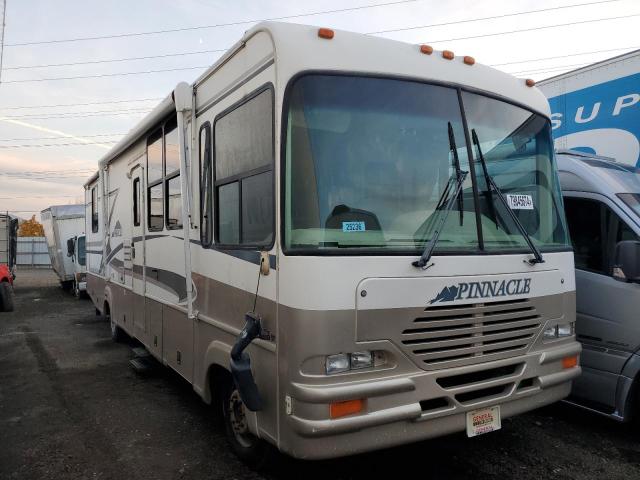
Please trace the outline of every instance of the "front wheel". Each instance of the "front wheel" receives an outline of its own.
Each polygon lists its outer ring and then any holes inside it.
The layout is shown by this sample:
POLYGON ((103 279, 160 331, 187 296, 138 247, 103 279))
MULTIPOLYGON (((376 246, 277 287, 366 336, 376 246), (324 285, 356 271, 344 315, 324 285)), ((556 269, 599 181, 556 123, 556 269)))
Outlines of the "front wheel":
POLYGON ((227 439, 235 454, 245 463, 251 467, 257 469, 263 469, 271 463, 275 453, 270 445, 250 432, 248 425, 247 410, 236 387, 232 383, 227 386, 225 394, 222 400, 222 405, 225 428, 227 439))

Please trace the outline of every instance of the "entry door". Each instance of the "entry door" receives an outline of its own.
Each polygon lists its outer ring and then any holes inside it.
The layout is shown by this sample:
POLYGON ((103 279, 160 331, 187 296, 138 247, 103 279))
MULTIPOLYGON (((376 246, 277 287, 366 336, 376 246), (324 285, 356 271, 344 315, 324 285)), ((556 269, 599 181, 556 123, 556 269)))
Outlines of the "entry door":
POLYGON ((132 293, 134 331, 135 336, 139 339, 144 339, 147 330, 145 322, 144 300, 145 286, 144 263, 144 216, 143 169, 139 166, 135 166, 131 173, 132 211, 131 261, 132 293))

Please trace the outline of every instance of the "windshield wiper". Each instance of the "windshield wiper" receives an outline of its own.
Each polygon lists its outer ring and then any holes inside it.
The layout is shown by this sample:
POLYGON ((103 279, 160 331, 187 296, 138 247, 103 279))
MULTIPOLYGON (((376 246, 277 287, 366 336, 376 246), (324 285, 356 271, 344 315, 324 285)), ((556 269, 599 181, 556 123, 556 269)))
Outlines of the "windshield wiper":
MULTIPOLYGON (((519 232, 525 240, 533 254, 534 258, 527 261, 531 264, 544 263, 544 260, 540 251, 533 242, 530 236, 509 205, 504 195, 495 182, 493 178, 488 172, 486 164, 477 134, 474 128, 472 130, 472 141, 476 148, 478 156, 482 166, 487 184, 487 188, 495 193, 508 212, 511 218, 514 222, 519 232)), ((494 215, 496 215, 495 208, 493 208, 493 202, 491 202, 494 215)), ((497 227, 497 215, 495 219, 497 227)))
MULTIPOLYGON (((453 128, 451 122, 448 122, 448 127, 449 145, 453 155, 454 162, 454 166, 456 173, 456 178, 459 179, 461 175, 461 171, 459 159, 457 150, 453 128)), ((461 190, 457 197, 460 222, 460 226, 463 226, 464 212, 464 201, 463 196, 461 190)))
MULTIPOLYGON (((450 151, 453 153, 453 163, 455 174, 450 177, 434 211, 442 211, 435 230, 431 238, 427 244, 419 260, 412 262, 413 266, 424 269, 429 268, 428 262, 439 239, 441 231, 456 200, 458 201, 458 207, 460 214, 460 225, 463 226, 464 206, 462 192, 462 187, 468 173, 461 170, 452 124, 448 121, 448 131, 450 151), (449 194, 453 187, 453 195, 449 194), (451 186, 455 183, 455 186, 451 186)), ((432 222, 429 222, 429 228, 432 222)))

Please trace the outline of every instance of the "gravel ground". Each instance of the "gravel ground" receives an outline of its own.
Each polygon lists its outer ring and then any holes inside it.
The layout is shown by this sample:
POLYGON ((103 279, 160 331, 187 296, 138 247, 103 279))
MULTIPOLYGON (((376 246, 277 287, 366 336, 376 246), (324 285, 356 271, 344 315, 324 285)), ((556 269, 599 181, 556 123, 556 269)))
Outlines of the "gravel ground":
POLYGON ((226 448, 223 429, 210 410, 181 378, 164 368, 144 377, 130 370, 131 345, 112 343, 106 319, 96 316, 89 300, 78 300, 60 289, 51 270, 20 271, 15 285, 16 312, 0 314, 0 479, 243 479, 248 478, 361 479, 405 475, 437 479, 640 479, 640 435, 638 426, 625 425, 561 404, 504 421, 503 430, 469 440, 462 434, 339 460, 306 463, 281 457, 273 469, 263 476, 246 468, 226 448))

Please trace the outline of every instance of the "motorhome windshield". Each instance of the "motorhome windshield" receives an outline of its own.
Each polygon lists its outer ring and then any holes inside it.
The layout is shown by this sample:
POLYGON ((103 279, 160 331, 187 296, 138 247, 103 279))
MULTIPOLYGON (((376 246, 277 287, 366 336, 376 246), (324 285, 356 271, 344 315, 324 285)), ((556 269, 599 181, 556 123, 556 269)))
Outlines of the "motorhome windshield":
MULTIPOLYGON (((410 81, 365 77, 315 74, 299 77, 290 89, 287 115, 285 180, 285 248, 289 251, 349 251, 358 250, 421 254, 432 235, 448 198, 447 189, 458 165, 461 171, 470 171, 467 140, 471 136, 463 127, 459 89, 410 81)), ((568 245, 557 179, 553 167, 553 153, 548 119, 492 98, 464 93, 466 113, 476 131, 490 173, 533 240, 542 249, 568 245)), ((480 235, 485 237, 484 248, 528 250, 524 239, 499 202, 486 192, 486 182, 479 183, 480 203, 475 203, 470 173, 462 185, 461 194, 442 229, 435 252, 474 252, 483 247, 480 235), (479 216, 481 229, 475 224, 479 216)), ((483 174, 476 157, 476 176, 480 179, 483 174)))

